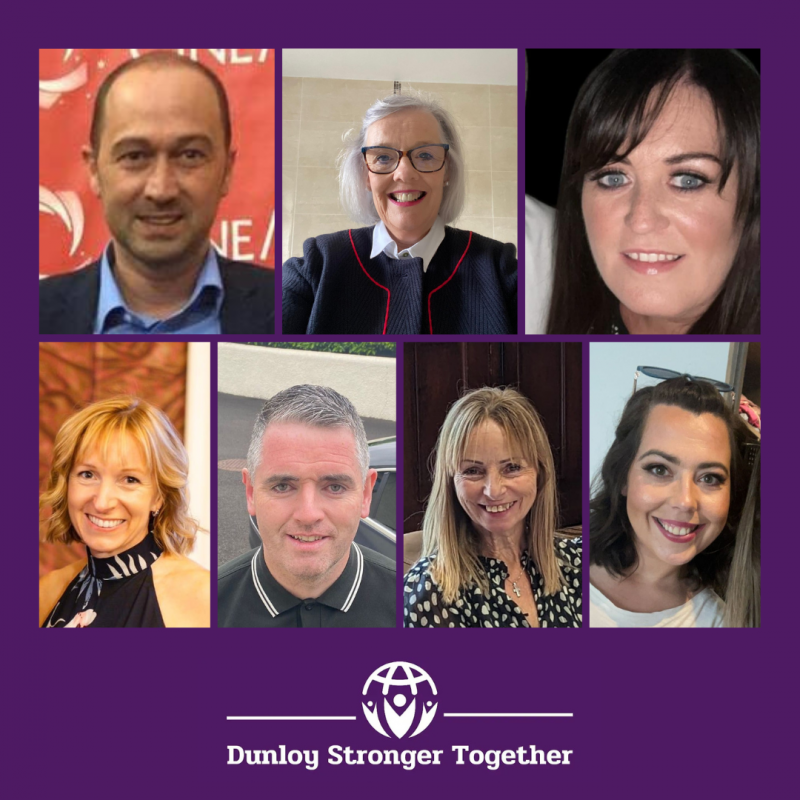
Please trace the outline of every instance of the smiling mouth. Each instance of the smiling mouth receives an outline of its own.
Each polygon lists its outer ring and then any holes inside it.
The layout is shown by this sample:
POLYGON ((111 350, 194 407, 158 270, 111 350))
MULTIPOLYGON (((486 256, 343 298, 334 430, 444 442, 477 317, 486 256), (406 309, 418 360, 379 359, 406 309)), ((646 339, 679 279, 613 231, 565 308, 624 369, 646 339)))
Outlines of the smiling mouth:
POLYGON ((408 206, 418 203, 426 196, 426 192, 416 191, 414 192, 395 192, 388 195, 390 200, 397 205, 408 206))
POLYGON ((144 216, 139 216, 138 219, 145 224, 157 227, 168 227, 176 224, 183 219, 183 214, 174 214, 172 215, 144 216))
POLYGON ((665 262, 673 262, 679 260, 684 257, 683 254, 674 254, 662 252, 653 252, 629 251, 622 254, 627 258, 636 261, 648 263, 665 262))
POLYGON ((671 541, 684 542, 691 541, 704 526, 704 524, 697 524, 681 523, 674 521, 667 521, 653 517, 662 534, 671 541))
POLYGON ((117 527, 122 524, 125 520, 121 519, 102 519, 87 513, 86 515, 92 524, 98 527, 110 530, 117 527))
POLYGON ((323 536, 311 536, 293 535, 289 534, 289 537, 299 542, 306 543, 311 543, 320 541, 328 537, 323 536))
POLYGON ((509 503, 489 506, 490 505, 482 505, 482 508, 486 511, 491 514, 495 514, 502 513, 509 510, 515 503, 517 501, 513 501, 509 503))

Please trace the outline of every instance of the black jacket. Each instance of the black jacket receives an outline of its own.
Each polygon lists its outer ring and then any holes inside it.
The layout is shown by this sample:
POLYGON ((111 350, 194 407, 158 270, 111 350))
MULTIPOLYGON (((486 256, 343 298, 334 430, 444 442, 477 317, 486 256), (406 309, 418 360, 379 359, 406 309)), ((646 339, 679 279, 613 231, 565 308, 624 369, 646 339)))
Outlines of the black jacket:
MULTIPOLYGON (((272 271, 249 264, 233 261, 217 256, 224 292, 224 298, 220 313, 222 334, 274 334, 274 276, 272 271)), ((92 334, 94 329, 99 293, 100 260, 74 272, 39 280, 40 334, 92 334)))
POLYGON ((304 242, 304 258, 292 258, 283 265, 283 332, 287 334, 377 334, 402 335, 426 333, 445 334, 513 334, 517 332, 517 261, 514 247, 470 232, 447 227, 444 239, 424 273, 421 258, 391 259, 382 253, 370 260, 373 228, 369 227, 311 238, 304 242))

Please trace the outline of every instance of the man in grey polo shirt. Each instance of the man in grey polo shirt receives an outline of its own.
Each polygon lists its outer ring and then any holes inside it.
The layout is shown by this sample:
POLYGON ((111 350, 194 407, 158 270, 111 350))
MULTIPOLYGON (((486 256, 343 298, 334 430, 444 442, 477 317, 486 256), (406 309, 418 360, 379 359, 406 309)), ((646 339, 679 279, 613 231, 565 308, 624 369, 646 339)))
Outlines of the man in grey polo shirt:
POLYGON ((219 571, 218 600, 218 623, 220 627, 393 627, 395 623, 396 572, 393 561, 354 542, 360 518, 368 516, 376 472, 369 469, 369 454, 364 426, 350 400, 328 387, 302 385, 283 390, 266 402, 256 420, 243 473, 249 514, 255 515, 263 545, 223 565, 219 571))

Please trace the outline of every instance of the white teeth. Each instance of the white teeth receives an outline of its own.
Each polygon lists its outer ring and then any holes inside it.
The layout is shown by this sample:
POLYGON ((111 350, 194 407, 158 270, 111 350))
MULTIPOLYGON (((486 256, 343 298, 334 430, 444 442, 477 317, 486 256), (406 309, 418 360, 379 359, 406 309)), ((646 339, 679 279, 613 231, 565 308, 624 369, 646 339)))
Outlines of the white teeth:
POLYGON ((495 506, 485 506, 486 510, 492 513, 499 513, 507 510, 513 506, 513 502, 507 504, 495 506))
POLYGON ((699 526, 695 525, 690 528, 674 526, 666 523, 662 520, 659 521, 662 527, 668 532, 676 536, 685 536, 695 531, 699 526))
POLYGON ((410 202, 414 201, 418 199, 422 196, 423 192, 415 192, 411 193, 393 193, 393 197, 396 201, 401 202, 410 202))
POLYGON ((124 520, 116 519, 118 520, 106 520, 96 517, 92 515, 87 515, 92 523, 99 527, 111 529, 121 524, 124 520))
POLYGON ((301 542, 314 542, 320 540, 325 537, 317 536, 307 536, 291 535, 291 538, 301 542))
POLYGON ((674 261, 681 257, 680 255, 668 254, 630 252, 624 254, 633 260, 652 263, 662 261, 674 261))

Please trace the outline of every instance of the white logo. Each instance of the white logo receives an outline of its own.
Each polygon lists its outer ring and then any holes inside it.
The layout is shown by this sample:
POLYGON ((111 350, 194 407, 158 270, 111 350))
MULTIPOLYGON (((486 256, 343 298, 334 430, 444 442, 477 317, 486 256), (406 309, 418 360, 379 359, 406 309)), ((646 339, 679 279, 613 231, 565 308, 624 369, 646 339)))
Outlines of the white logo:
POLYGON ((67 229, 72 235, 72 240, 69 255, 74 255, 80 243, 84 228, 84 214, 80 199, 77 193, 70 191, 63 191, 54 192, 40 185, 39 194, 40 213, 46 213, 57 216, 64 224, 67 229))
POLYGON ((384 726, 388 727, 396 739, 402 739, 416 725, 408 738, 412 738, 425 730, 432 721, 438 706, 436 687, 429 675, 421 668, 409 662, 398 661, 385 664, 374 671, 367 680, 361 694, 366 698, 361 704, 367 720, 373 729, 382 735, 391 738, 384 726))

